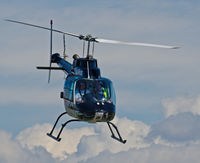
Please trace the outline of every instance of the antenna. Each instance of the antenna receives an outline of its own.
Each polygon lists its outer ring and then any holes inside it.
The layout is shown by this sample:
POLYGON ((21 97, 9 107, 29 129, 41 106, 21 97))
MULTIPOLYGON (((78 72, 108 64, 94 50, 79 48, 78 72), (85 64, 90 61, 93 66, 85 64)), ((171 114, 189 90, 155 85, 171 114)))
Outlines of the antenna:
POLYGON ((49 70, 48 83, 50 83, 51 71, 51 67, 52 61, 51 63, 52 55, 52 34, 53 28, 52 30, 53 24, 53 20, 50 20, 50 28, 51 26, 50 31, 50 64, 49 65, 50 69, 49 70))

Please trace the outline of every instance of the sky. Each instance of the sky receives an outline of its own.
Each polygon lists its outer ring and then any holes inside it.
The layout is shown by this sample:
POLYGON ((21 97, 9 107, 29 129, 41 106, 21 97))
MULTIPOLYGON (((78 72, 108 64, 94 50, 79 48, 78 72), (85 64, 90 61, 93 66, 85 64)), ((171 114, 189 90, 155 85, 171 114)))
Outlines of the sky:
MULTIPOLYGON (((115 163, 124 161, 129 162, 147 163, 174 162, 199 162, 200 146, 200 64, 200 49, 198 37, 200 33, 199 25, 200 5, 199 0, 104 0, 98 1, 87 0, 83 1, 79 0, 74 1, 68 0, 50 1, 10 0, 0 0, 0 47, 1 51, 0 68, 0 162, 54 162, 59 163, 66 162, 81 162, 85 163, 106 161, 115 163), (95 53, 102 76, 107 77, 113 81, 117 97, 117 104, 116 117, 113 121, 118 127, 122 135, 128 142, 124 145, 111 139, 109 130, 105 123, 91 124, 72 124, 65 128, 62 134, 62 140, 58 143, 46 136, 58 115, 64 112, 64 105, 59 95, 63 88, 64 76, 62 72, 52 72, 50 84, 47 84, 48 72, 36 70, 36 66, 45 66, 49 64, 49 32, 44 30, 7 22, 3 19, 12 19, 49 27, 49 20, 53 19, 55 29, 78 34, 91 34, 95 37, 124 41, 180 46, 182 48, 176 50, 145 47, 138 47, 122 45, 100 44, 95 44, 95 53)), ((66 37, 68 60, 72 62, 72 55, 76 53, 82 55, 82 42, 74 38, 66 37)), ((63 53, 62 35, 54 33, 53 38, 53 52, 63 53)), ((66 116, 62 121, 69 120, 70 116, 66 116)))

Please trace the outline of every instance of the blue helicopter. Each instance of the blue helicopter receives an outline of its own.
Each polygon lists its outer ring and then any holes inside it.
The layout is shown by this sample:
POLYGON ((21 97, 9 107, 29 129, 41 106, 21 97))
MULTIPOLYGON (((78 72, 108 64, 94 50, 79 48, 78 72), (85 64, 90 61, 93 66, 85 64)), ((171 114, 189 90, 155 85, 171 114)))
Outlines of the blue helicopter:
POLYGON ((59 115, 51 131, 46 134, 57 141, 61 140, 60 136, 64 128, 68 123, 76 121, 84 121, 90 123, 102 122, 106 122, 111 132, 111 137, 115 139, 120 142, 125 144, 127 142, 121 136, 119 131, 116 125, 111 122, 115 116, 116 110, 116 98, 114 89, 112 81, 109 79, 101 76, 100 68, 98 67, 97 60, 93 57, 94 53, 94 43, 102 43, 121 44, 128 45, 145 46, 163 48, 176 49, 180 47, 153 44, 130 42, 126 42, 97 38, 90 35, 84 36, 58 30, 52 28, 53 22, 51 19, 50 24, 50 28, 45 27, 14 20, 7 19, 5 20, 13 23, 17 23, 34 27, 44 29, 50 31, 50 63, 48 67, 37 67, 37 69, 49 70, 48 84, 49 83, 51 74, 51 70, 62 70, 67 76, 65 80, 64 86, 64 90, 60 94, 60 96, 64 101, 65 112, 59 115), (52 54, 52 32, 63 34, 64 50, 64 55, 65 53, 65 35, 75 37, 84 41, 83 47, 83 51, 85 51, 85 41, 87 44, 87 52, 86 57, 81 58, 76 53, 73 57, 73 63, 68 62, 66 59, 66 54, 62 58, 59 53, 52 54), (61 127, 59 132, 56 137, 53 134, 55 128, 60 118, 66 114, 76 119, 67 120, 61 127), (51 67, 52 63, 56 63, 59 67, 51 67), (92 56, 91 53, 91 44, 92 46, 92 56), (116 132, 113 131, 113 127, 114 128, 116 132))

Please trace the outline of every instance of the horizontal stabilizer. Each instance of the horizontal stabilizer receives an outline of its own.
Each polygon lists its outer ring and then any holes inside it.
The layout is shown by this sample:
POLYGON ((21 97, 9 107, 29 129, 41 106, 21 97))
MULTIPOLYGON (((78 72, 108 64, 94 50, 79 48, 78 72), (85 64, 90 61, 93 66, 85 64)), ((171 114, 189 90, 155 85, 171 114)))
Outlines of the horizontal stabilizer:
POLYGON ((44 67, 38 66, 37 69, 46 70, 64 70, 64 68, 60 67, 44 67))

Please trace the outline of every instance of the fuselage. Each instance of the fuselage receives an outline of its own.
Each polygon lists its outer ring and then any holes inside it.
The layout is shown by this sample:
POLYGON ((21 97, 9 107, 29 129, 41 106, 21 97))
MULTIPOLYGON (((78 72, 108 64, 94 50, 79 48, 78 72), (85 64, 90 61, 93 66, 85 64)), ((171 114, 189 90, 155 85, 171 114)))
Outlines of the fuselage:
POLYGON ((64 86, 64 89, 61 96, 64 100, 64 104, 66 112, 71 116, 83 121, 87 121, 92 123, 99 122, 105 122, 110 121, 114 118, 115 114, 116 101, 115 92, 111 80, 101 77, 100 70, 97 65, 97 60, 92 58, 74 58, 73 64, 71 64, 67 61, 61 58, 58 53, 52 56, 52 62, 56 63, 62 68, 67 75, 64 86))

